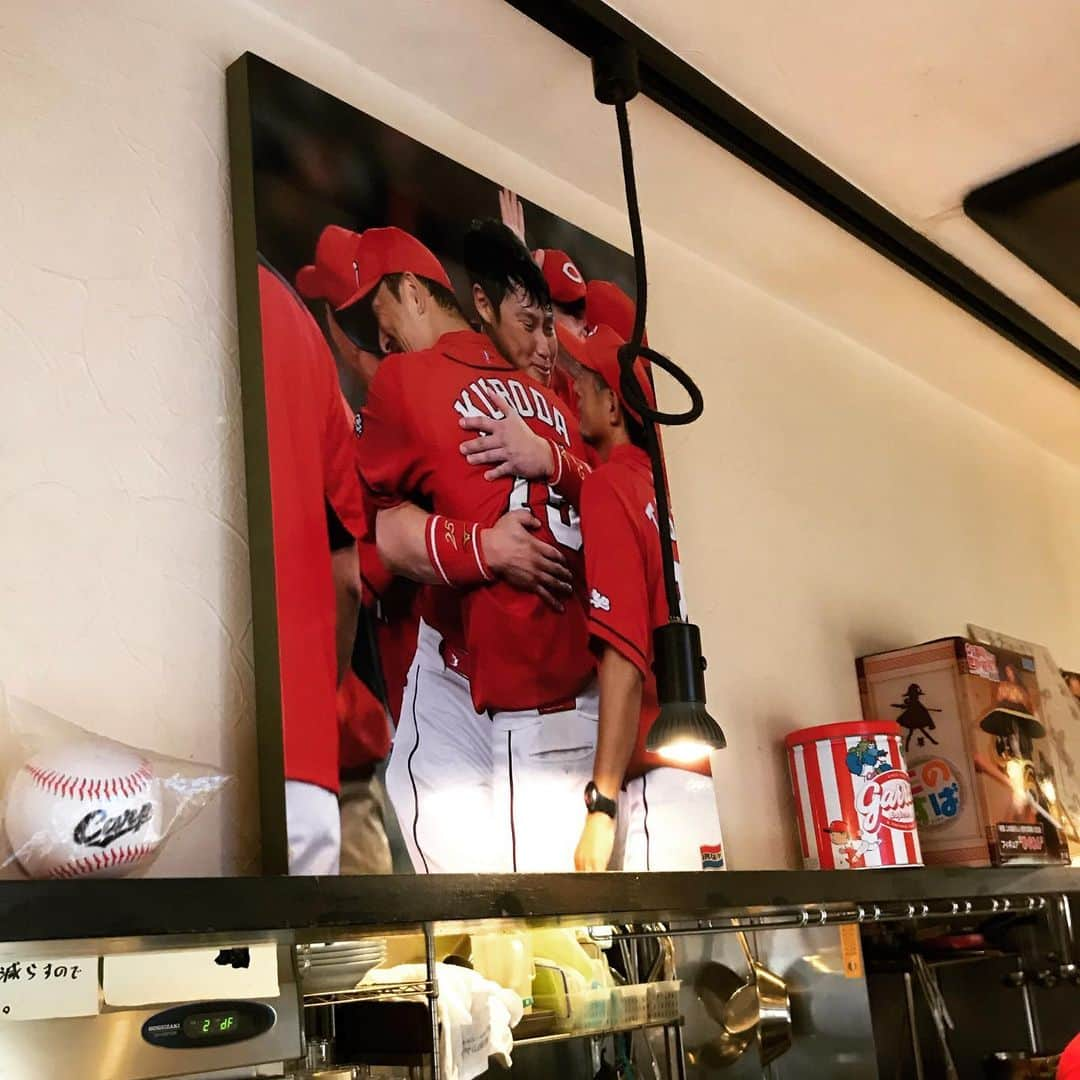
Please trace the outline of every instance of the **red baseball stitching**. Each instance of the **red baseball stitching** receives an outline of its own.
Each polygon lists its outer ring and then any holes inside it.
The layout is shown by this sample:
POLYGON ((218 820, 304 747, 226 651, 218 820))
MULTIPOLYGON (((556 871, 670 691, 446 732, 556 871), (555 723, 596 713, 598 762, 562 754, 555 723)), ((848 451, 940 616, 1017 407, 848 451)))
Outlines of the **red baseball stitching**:
POLYGON ((49 877, 68 879, 110 868, 139 861, 155 849, 155 845, 145 844, 132 847, 101 852, 96 852, 91 855, 75 859, 49 870, 49 877))
POLYGON ((146 790, 153 775, 148 762, 143 762, 136 770, 122 777, 109 780, 91 779, 73 776, 50 769, 46 770, 28 763, 25 768, 37 786, 63 798, 83 799, 104 797, 111 798, 121 794, 129 797, 137 795, 146 790))

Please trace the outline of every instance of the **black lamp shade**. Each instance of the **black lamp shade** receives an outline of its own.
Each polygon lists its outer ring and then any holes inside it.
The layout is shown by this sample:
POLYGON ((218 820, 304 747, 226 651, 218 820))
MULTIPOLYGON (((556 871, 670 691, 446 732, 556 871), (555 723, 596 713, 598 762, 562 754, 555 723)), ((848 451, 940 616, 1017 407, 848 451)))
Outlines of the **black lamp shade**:
POLYGON ((707 711, 704 678, 705 661, 701 651, 699 627, 691 623, 671 622, 654 630, 654 666, 660 711, 647 736, 646 749, 674 761, 687 762, 703 758, 709 751, 726 748, 726 739, 721 728, 707 711))

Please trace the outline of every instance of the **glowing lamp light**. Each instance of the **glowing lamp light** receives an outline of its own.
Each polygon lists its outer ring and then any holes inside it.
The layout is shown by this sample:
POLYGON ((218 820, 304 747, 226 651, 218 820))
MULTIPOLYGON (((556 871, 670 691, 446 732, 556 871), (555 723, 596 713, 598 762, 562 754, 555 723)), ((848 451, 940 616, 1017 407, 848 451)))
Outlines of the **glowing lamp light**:
POLYGON ((690 764, 703 760, 711 751, 726 748, 726 739, 720 727, 707 711, 704 681, 705 660, 701 653, 700 632, 696 624, 674 621, 655 629, 654 634, 655 670, 660 711, 647 736, 646 749, 668 760, 681 764, 690 764))
POLYGON ((661 747, 657 752, 659 756, 673 763, 683 765, 694 764, 706 758, 712 751, 714 747, 704 742, 688 739, 684 739, 661 747))

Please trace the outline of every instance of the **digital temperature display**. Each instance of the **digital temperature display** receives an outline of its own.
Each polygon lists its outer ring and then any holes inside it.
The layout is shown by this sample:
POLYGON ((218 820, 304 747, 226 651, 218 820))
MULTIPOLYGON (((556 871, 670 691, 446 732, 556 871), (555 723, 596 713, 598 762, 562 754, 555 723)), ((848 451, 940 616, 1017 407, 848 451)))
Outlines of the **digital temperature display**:
POLYGON ((195 1040, 220 1038, 239 1034, 243 1019, 237 1012, 218 1012, 216 1013, 197 1013, 188 1015, 183 1022, 183 1032, 187 1037, 195 1040))
POLYGON ((156 1014, 145 1021, 142 1027, 142 1037, 150 1044, 167 1049, 221 1046, 256 1038, 270 1031, 275 1025, 277 1017, 273 1008, 263 1002, 222 1000, 176 1006, 156 1014))

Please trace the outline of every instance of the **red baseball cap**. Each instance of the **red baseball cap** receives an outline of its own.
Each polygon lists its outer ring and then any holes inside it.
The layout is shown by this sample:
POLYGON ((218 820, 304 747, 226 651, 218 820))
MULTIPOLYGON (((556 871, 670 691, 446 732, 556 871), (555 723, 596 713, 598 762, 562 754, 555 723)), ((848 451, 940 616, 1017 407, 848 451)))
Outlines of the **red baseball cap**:
MULTIPOLYGON (((569 354, 584 367, 598 374, 617 395, 623 407, 630 416, 640 423, 641 418, 637 410, 626 401, 621 388, 621 369, 618 352, 625 342, 610 326, 603 325, 598 327, 584 338, 580 338, 560 327, 556 328, 560 342, 569 354)), ((640 356, 634 360, 634 372, 649 407, 656 408, 656 401, 647 368, 640 356)))
MULTIPOLYGON (((629 341, 632 334, 636 310, 634 303, 627 294, 612 282, 600 280, 590 280, 586 287, 586 305, 585 318, 589 328, 604 325, 611 327, 625 341, 629 341)), ((643 335, 643 344, 647 344, 647 335, 643 335)))
POLYGON ((581 271, 566 252, 556 249, 543 249, 543 260, 541 268, 553 302, 566 305, 576 303, 586 297, 586 283, 581 271))
POLYGON ((385 275, 407 271, 436 282, 452 290, 450 280, 439 260, 427 247, 410 234, 396 227, 371 228, 359 233, 336 226, 328 226, 323 231, 317 244, 314 264, 303 267, 296 275, 297 290, 308 299, 325 298, 337 311, 349 307, 372 292, 385 275))
POLYGON ((295 281, 297 290, 307 299, 325 299, 336 309, 342 308, 358 286, 356 254, 362 234, 336 225, 324 227, 316 244, 314 263, 304 266, 297 272, 295 281))

